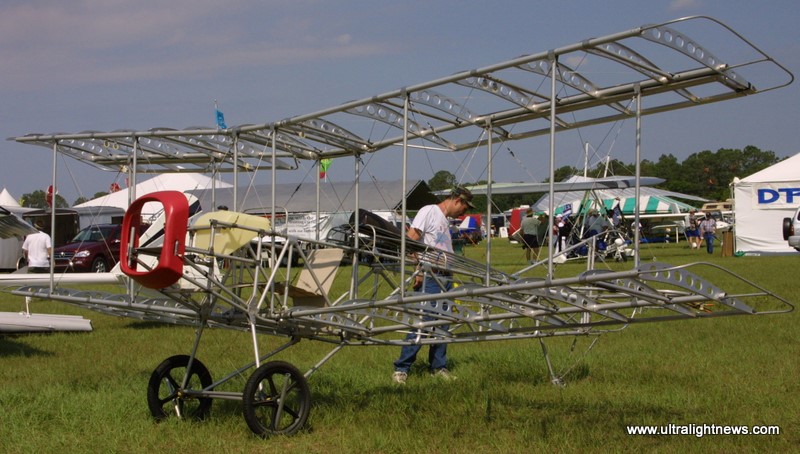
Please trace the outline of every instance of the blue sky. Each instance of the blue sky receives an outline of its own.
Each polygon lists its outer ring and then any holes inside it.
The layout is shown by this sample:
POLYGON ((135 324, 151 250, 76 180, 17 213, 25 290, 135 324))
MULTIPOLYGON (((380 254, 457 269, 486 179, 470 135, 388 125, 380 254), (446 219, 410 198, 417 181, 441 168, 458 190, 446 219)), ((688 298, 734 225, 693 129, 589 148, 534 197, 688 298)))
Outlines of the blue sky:
MULTIPOLYGON (((709 15, 730 25, 793 72, 800 75, 800 6, 794 1, 633 0, 536 2, 532 1, 337 1, 173 0, 169 1, 129 0, 9 0, 0 3, 0 135, 3 139, 24 134, 166 127, 213 126, 215 99, 230 125, 267 122, 318 110, 431 79, 651 23, 692 15, 709 15)), ((695 152, 753 145, 786 157, 800 152, 800 82, 783 89, 752 97, 645 118, 642 142, 644 158, 653 160, 668 152, 682 159, 695 152)), ((0 185, 16 196, 47 187, 51 179, 52 155, 47 149, 3 140, 1 147, 0 185)), ((518 159, 499 155, 494 168, 495 181, 540 181, 549 174, 540 143, 529 144, 509 143, 518 159)), ((59 161, 59 192, 69 201, 105 190, 119 177, 73 161, 59 161)), ((602 125, 581 133, 598 151, 629 163, 633 159, 633 122, 619 125, 602 125)), ((457 168, 464 157, 449 157, 443 160, 418 159, 408 176, 428 180, 436 170, 457 168)), ((558 140, 559 165, 583 166, 580 140, 569 137, 558 140)), ((380 179, 398 179, 397 166, 376 156, 368 165, 367 174, 380 179)), ((352 164, 335 162, 328 173, 334 181, 353 179, 352 164)), ((303 171, 281 176, 287 182, 311 177, 303 171)), ((267 183, 270 177, 264 173, 256 182, 267 183)), ((462 175, 467 183, 481 175, 462 175)), ((713 50, 715 45, 693 37, 713 50)))

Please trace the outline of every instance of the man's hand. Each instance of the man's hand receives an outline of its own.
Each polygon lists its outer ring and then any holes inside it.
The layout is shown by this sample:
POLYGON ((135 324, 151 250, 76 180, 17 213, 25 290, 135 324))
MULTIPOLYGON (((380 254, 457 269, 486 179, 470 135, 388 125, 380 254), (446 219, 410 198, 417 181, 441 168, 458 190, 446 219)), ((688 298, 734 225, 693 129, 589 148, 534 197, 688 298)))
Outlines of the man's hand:
POLYGON ((414 285, 413 286, 413 290, 417 291, 421 289, 422 288, 423 280, 423 275, 419 274, 415 277, 414 285))

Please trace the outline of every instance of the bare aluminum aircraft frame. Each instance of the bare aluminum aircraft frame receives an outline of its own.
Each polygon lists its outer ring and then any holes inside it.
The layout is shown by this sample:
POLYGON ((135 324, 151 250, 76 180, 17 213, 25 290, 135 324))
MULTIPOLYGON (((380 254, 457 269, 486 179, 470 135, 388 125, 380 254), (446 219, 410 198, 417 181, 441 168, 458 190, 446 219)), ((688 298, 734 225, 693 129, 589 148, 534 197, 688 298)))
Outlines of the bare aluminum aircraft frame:
MULTIPOLYGON (((335 236, 303 243, 269 227, 220 219, 190 227, 187 244, 159 248, 127 244, 132 262, 148 269, 169 250, 180 250, 182 276, 153 295, 139 290, 117 295, 60 288, 26 287, 13 293, 55 299, 118 315, 196 326, 198 333, 190 355, 171 356, 154 370, 148 389, 148 401, 154 417, 207 415, 214 398, 243 400, 248 427, 260 435, 295 432, 305 424, 311 403, 306 378, 344 346, 429 344, 601 334, 633 323, 739 315, 770 314, 792 311, 792 303, 736 275, 733 289, 721 289, 700 275, 729 273, 710 264, 678 266, 639 262, 638 253, 632 269, 624 271, 589 270, 574 277, 555 278, 551 259, 546 278, 531 279, 493 269, 489 238, 485 263, 430 249, 392 231, 360 223, 358 215, 335 236), (205 327, 240 329, 252 333, 255 360, 217 381, 195 356, 205 327), (349 290, 332 292, 307 249, 310 245, 317 250, 337 250, 353 264, 349 290), (334 343, 334 349, 304 374, 283 361, 262 362, 302 339, 334 343), (461 285, 438 296, 436 305, 410 287, 415 275, 424 271, 434 279, 451 279, 461 285), (215 239, 196 247, 197 235, 213 238, 239 232, 258 238, 231 251, 214 247, 215 239), (275 265, 282 256, 299 255, 312 285, 299 294, 291 264, 283 269, 275 265), (258 332, 288 337, 286 344, 266 354, 260 353, 256 339, 258 332), (222 383, 256 366, 242 393, 216 390, 222 383), (277 236, 284 239, 281 251, 265 251, 277 236), (317 305, 297 304, 307 297, 317 297, 317 305)), ((313 113, 268 123, 241 125, 227 129, 199 128, 27 135, 12 140, 43 146, 99 168, 131 172, 222 171, 237 172, 268 168, 274 171, 294 166, 288 161, 357 156, 391 147, 403 153, 402 181, 406 181, 408 151, 411 146, 451 153, 486 146, 490 182, 492 149, 497 142, 550 135, 550 182, 553 175, 556 132, 636 117, 638 178, 640 116, 738 98, 784 87, 795 79, 789 71, 726 25, 708 17, 692 17, 636 28, 410 86, 313 113), (698 26, 717 35, 714 44, 734 49, 712 52, 689 36, 698 26), (576 62, 591 61, 591 76, 580 72, 576 62)))

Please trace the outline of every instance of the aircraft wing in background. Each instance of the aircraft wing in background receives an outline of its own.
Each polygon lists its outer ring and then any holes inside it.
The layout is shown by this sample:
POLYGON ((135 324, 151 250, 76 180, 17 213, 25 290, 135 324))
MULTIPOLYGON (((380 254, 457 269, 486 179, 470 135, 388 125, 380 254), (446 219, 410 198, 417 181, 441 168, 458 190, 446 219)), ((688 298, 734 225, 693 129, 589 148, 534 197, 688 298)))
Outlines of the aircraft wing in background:
POLYGON ((32 225, 4 208, 0 207, 0 239, 6 239, 18 236, 23 236, 38 232, 32 225))
MULTIPOLYGON (((610 177, 594 179, 583 181, 557 182, 553 184, 555 192, 628 188, 635 187, 635 177, 610 177)), ((502 194, 517 194, 540 193, 549 192, 550 188, 550 183, 542 182, 534 183, 493 183, 491 191, 493 195, 502 194)), ((641 186, 654 186, 664 182, 664 179, 655 177, 641 177, 640 182, 641 186)), ((487 185, 475 185, 471 186, 465 186, 475 195, 485 195, 487 192, 487 185)), ((449 193, 449 189, 444 191, 435 191, 434 194, 439 195, 445 195, 449 193)))

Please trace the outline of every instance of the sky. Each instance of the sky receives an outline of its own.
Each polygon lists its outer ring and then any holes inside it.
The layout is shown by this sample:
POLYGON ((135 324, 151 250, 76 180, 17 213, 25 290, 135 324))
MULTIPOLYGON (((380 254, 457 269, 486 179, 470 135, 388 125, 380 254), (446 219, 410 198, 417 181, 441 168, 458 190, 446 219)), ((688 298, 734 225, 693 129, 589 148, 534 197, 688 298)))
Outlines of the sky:
MULTIPOLYGON (((217 101, 228 125, 269 122, 330 107, 440 77, 647 24, 693 15, 707 15, 725 22, 794 73, 800 75, 800 5, 794 0, 739 1, 685 0, 532 1, 378 0, 323 1, 189 0, 5 0, 0 3, 0 132, 2 139, 28 134, 165 127, 215 126, 214 105, 217 101)), ((663 154, 672 154, 681 160, 696 152, 753 145, 784 158, 800 152, 800 82, 786 88, 736 100, 647 117, 643 124, 642 156, 653 161, 663 154)), ((0 190, 5 187, 15 197, 47 187, 51 183, 53 158, 50 149, 3 140, 0 144, 0 190)), ((600 126, 557 141, 558 165, 583 166, 583 140, 589 141, 595 160, 607 154, 624 162, 633 162, 634 121, 600 126)), ((514 153, 498 153, 493 169, 495 181, 542 181, 550 173, 542 143, 519 143, 507 144, 514 153)), ((105 190, 121 176, 100 171, 71 159, 58 158, 58 192, 69 202, 105 190)), ((408 177, 429 180, 437 170, 452 170, 462 165, 463 155, 431 160, 426 156, 411 163, 408 177)), ((393 161, 381 161, 380 153, 367 163, 366 174, 379 180, 401 177, 393 161)), ((333 162, 328 177, 335 181, 353 180, 353 164, 333 162)), ((309 172, 302 170, 279 176, 280 181, 308 180, 309 172)), ((455 175, 465 183, 481 179, 479 172, 455 175)), ((270 176, 258 175, 256 183, 268 183, 270 176)), ((701 35, 693 38, 713 49, 701 35)))

